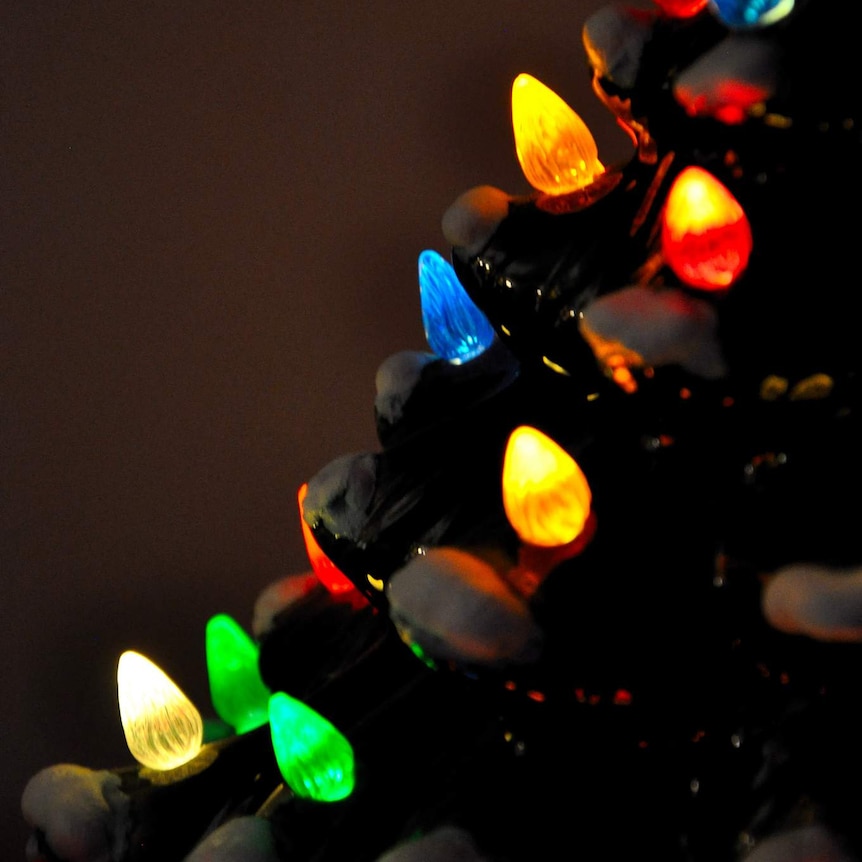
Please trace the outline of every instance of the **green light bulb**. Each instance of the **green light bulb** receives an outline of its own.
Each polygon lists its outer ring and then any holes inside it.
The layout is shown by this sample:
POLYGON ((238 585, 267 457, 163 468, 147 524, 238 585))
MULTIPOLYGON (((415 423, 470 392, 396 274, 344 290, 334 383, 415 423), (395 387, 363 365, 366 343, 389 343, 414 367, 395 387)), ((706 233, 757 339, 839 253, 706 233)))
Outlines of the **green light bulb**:
POLYGON ((271 692, 261 679, 258 666, 259 649, 257 645, 241 627, 227 614, 219 614, 209 619, 206 629, 206 656, 211 697, 216 713, 240 735, 263 725, 269 720, 268 707, 271 692))
POLYGON ((297 796, 323 802, 334 802, 349 797, 355 784, 353 750, 347 739, 328 721, 307 705, 283 692, 276 692, 269 699, 269 716, 273 747, 279 768, 285 781, 297 796))

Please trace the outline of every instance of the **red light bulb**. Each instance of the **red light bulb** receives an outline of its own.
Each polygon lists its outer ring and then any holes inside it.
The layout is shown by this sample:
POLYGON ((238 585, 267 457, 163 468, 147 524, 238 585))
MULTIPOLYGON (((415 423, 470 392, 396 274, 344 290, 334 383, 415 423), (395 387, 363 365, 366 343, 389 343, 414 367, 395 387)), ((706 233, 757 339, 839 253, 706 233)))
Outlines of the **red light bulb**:
POLYGON ((302 532, 308 557, 315 574, 326 589, 334 595, 344 594, 357 589, 354 583, 341 572, 322 550, 316 540, 311 529, 304 519, 302 510, 303 502, 308 490, 308 483, 303 483, 298 492, 298 500, 302 532))
POLYGON ((749 222, 742 207, 728 189, 710 173, 694 166, 685 169, 678 175, 668 195, 665 205, 661 238, 663 255, 668 265, 683 282, 689 286, 712 291, 726 289, 737 279, 747 266, 752 246, 752 236, 749 222))

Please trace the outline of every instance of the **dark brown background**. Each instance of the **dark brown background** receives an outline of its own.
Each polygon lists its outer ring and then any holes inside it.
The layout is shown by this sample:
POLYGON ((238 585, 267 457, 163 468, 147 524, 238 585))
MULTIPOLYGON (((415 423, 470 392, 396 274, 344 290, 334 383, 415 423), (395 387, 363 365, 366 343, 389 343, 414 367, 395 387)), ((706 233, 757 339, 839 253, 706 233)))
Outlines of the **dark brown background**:
POLYGON ((593 127, 606 162, 625 150, 622 136, 591 92, 579 32, 597 2, 448 0, 410 4, 397 0, 229 3, 11 0, 0 13, 2 47, 0 324, 2 328, 0 612, 2 616, 2 756, 0 858, 22 859, 25 834, 18 803, 26 778, 48 764, 67 760, 98 768, 130 763, 117 714, 115 672, 118 654, 131 647, 153 657, 209 715, 203 637, 206 619, 223 610, 249 628, 255 596, 272 581, 307 567, 297 515, 297 487, 335 456, 374 448, 374 370, 387 355, 404 348, 424 349, 415 264, 423 247, 448 252, 439 227, 441 214, 457 194, 481 182, 525 192, 511 137, 508 90, 515 75, 528 70, 562 95, 593 127))

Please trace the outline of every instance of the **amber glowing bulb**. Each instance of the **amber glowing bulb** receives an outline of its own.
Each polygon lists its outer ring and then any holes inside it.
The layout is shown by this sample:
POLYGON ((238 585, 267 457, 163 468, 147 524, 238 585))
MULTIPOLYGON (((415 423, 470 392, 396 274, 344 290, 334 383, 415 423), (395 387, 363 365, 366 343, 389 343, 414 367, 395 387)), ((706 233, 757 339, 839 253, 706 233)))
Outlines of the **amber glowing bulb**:
POLYGON ((523 73, 515 78, 512 88, 512 120, 517 156, 526 179, 535 188, 550 195, 566 194, 585 187, 605 170, 599 159, 596 144, 587 126, 572 108, 551 89, 531 75, 523 73))
POLYGON ((664 210, 661 240, 664 258, 676 275, 687 285, 707 290, 720 290, 728 288, 741 274, 747 266, 752 247, 752 236, 749 221, 741 205, 726 187, 709 172, 698 167, 690 166, 683 170, 676 178, 667 197, 664 210))
POLYGON ((200 713, 188 698, 166 674, 152 661, 138 652, 128 650, 121 655, 118 663, 117 676, 119 709, 126 741, 131 754, 142 765, 158 770, 168 770, 180 766, 194 758, 201 750, 203 739, 203 721, 200 713))
POLYGON ((590 517, 591 491, 586 478, 576 461, 555 441, 538 429, 530 426, 520 426, 513 431, 509 438, 504 458, 502 481, 504 508, 509 522, 524 542, 543 547, 555 547, 571 543, 582 533, 590 517))

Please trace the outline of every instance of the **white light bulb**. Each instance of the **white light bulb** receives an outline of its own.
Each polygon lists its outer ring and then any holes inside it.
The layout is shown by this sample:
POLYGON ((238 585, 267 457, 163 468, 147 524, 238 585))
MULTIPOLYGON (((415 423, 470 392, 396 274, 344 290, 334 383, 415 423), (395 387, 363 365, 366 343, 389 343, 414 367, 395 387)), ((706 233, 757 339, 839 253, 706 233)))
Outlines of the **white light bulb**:
POLYGON ((117 673, 119 710, 126 741, 132 756, 143 765, 160 771, 178 767, 194 758, 199 752, 203 743, 203 720, 198 710, 170 678, 153 661, 134 651, 126 651, 120 656, 117 673))

